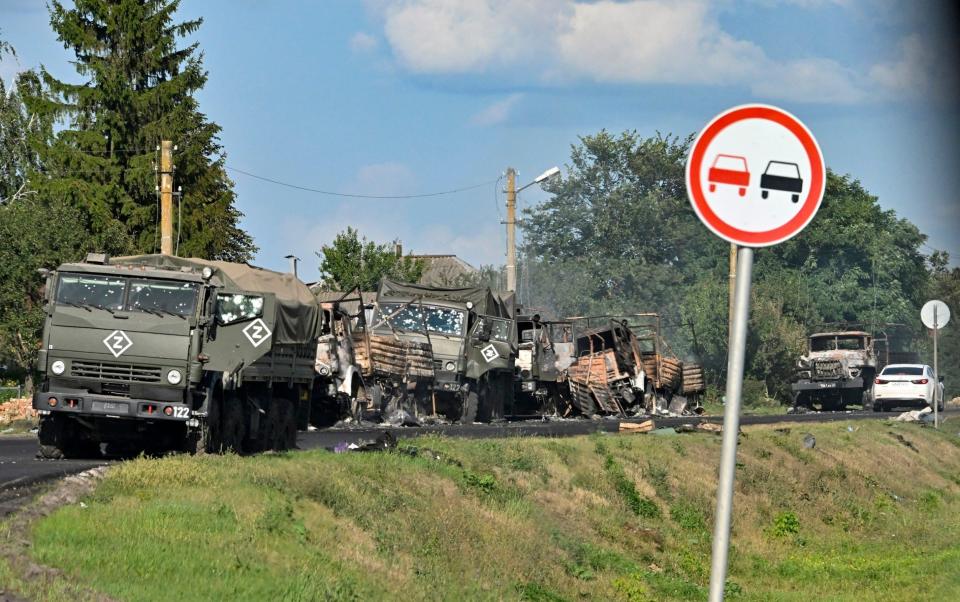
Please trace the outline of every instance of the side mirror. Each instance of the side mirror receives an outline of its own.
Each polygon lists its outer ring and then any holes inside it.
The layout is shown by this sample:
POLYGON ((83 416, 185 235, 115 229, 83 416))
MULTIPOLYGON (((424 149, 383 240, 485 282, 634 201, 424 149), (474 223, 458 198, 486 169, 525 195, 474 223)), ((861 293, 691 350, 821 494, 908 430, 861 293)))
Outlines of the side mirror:
POLYGON ((944 376, 940 375, 938 378, 938 381, 941 383, 945 382, 944 381, 944 376))

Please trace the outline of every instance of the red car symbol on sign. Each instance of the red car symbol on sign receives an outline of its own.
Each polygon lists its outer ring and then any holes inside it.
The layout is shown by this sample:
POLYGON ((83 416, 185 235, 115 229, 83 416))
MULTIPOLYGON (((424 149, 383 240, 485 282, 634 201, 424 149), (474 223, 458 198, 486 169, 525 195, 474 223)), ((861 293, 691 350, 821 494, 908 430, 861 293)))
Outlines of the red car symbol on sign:
POLYGON ((738 191, 741 197, 745 196, 746 189, 749 184, 750 176, 745 157, 725 154, 718 154, 708 172, 709 192, 715 192, 717 183, 740 187, 738 191))

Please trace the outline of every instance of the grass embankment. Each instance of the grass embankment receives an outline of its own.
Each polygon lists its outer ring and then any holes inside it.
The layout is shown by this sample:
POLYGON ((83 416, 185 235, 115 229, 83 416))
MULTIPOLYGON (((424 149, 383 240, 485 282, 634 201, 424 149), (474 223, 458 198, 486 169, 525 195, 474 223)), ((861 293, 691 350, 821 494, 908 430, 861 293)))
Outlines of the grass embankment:
MULTIPOLYGON (((122 600, 490 599, 563 600, 669 600, 706 599, 719 436, 698 433, 666 437, 647 435, 609 435, 556 440, 539 439, 475 441, 430 438, 413 441, 419 453, 333 454, 321 451, 244 458, 212 456, 138 460, 115 466, 86 503, 67 506, 34 526, 32 553, 36 562, 66 571, 52 582, 25 581, 0 564, 0 585, 42 599, 76 599, 96 590, 122 600)), ((960 438, 955 424, 937 432, 908 424, 859 423, 796 427, 786 434, 765 426, 746 429, 739 455, 729 596, 741 600, 865 600, 960 599, 960 438), (816 437, 816 448, 804 449, 802 441, 808 431, 816 437)))

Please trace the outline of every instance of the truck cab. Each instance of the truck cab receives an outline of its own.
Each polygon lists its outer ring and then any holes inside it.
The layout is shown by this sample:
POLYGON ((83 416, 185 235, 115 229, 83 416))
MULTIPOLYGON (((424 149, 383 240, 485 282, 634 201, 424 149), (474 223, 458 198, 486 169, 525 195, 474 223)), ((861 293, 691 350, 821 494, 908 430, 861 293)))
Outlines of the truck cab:
POLYGON ((877 371, 877 364, 872 334, 861 331, 815 333, 809 335, 807 353, 798 360, 796 381, 791 386, 794 396, 794 405, 811 408, 817 403, 821 409, 844 409, 848 404, 871 405, 870 389, 877 371))

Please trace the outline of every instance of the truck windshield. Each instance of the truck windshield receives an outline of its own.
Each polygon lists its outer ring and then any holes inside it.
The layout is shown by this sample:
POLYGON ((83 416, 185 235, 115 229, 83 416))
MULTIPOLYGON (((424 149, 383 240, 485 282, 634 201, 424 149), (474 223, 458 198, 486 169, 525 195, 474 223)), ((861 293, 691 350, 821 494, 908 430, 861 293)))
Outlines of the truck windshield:
POLYGON ((118 310, 123 309, 125 293, 126 279, 107 276, 80 274, 61 274, 58 282, 56 300, 58 304, 80 306, 89 306, 103 309, 118 310))
POLYGON ((182 281, 142 279, 89 274, 67 274, 60 274, 56 298, 58 304, 90 308, 94 307, 114 311, 140 311, 148 313, 162 313, 186 316, 194 312, 199 288, 198 284, 182 281))
POLYGON ((378 321, 388 321, 395 328, 406 330, 423 332, 425 322, 428 331, 455 336, 463 336, 464 312, 456 309, 426 305, 422 305, 423 313, 419 304, 412 304, 405 306, 399 303, 385 303, 380 305, 380 315, 378 321))
POLYGON ((854 336, 843 336, 841 337, 819 337, 811 339, 811 351, 817 352, 818 351, 849 350, 861 350, 866 349, 864 337, 854 336))
POLYGON ((158 280, 136 279, 130 281, 128 297, 126 305, 126 310, 157 311, 171 313, 183 316, 190 315, 194 312, 199 287, 196 283, 158 280))

